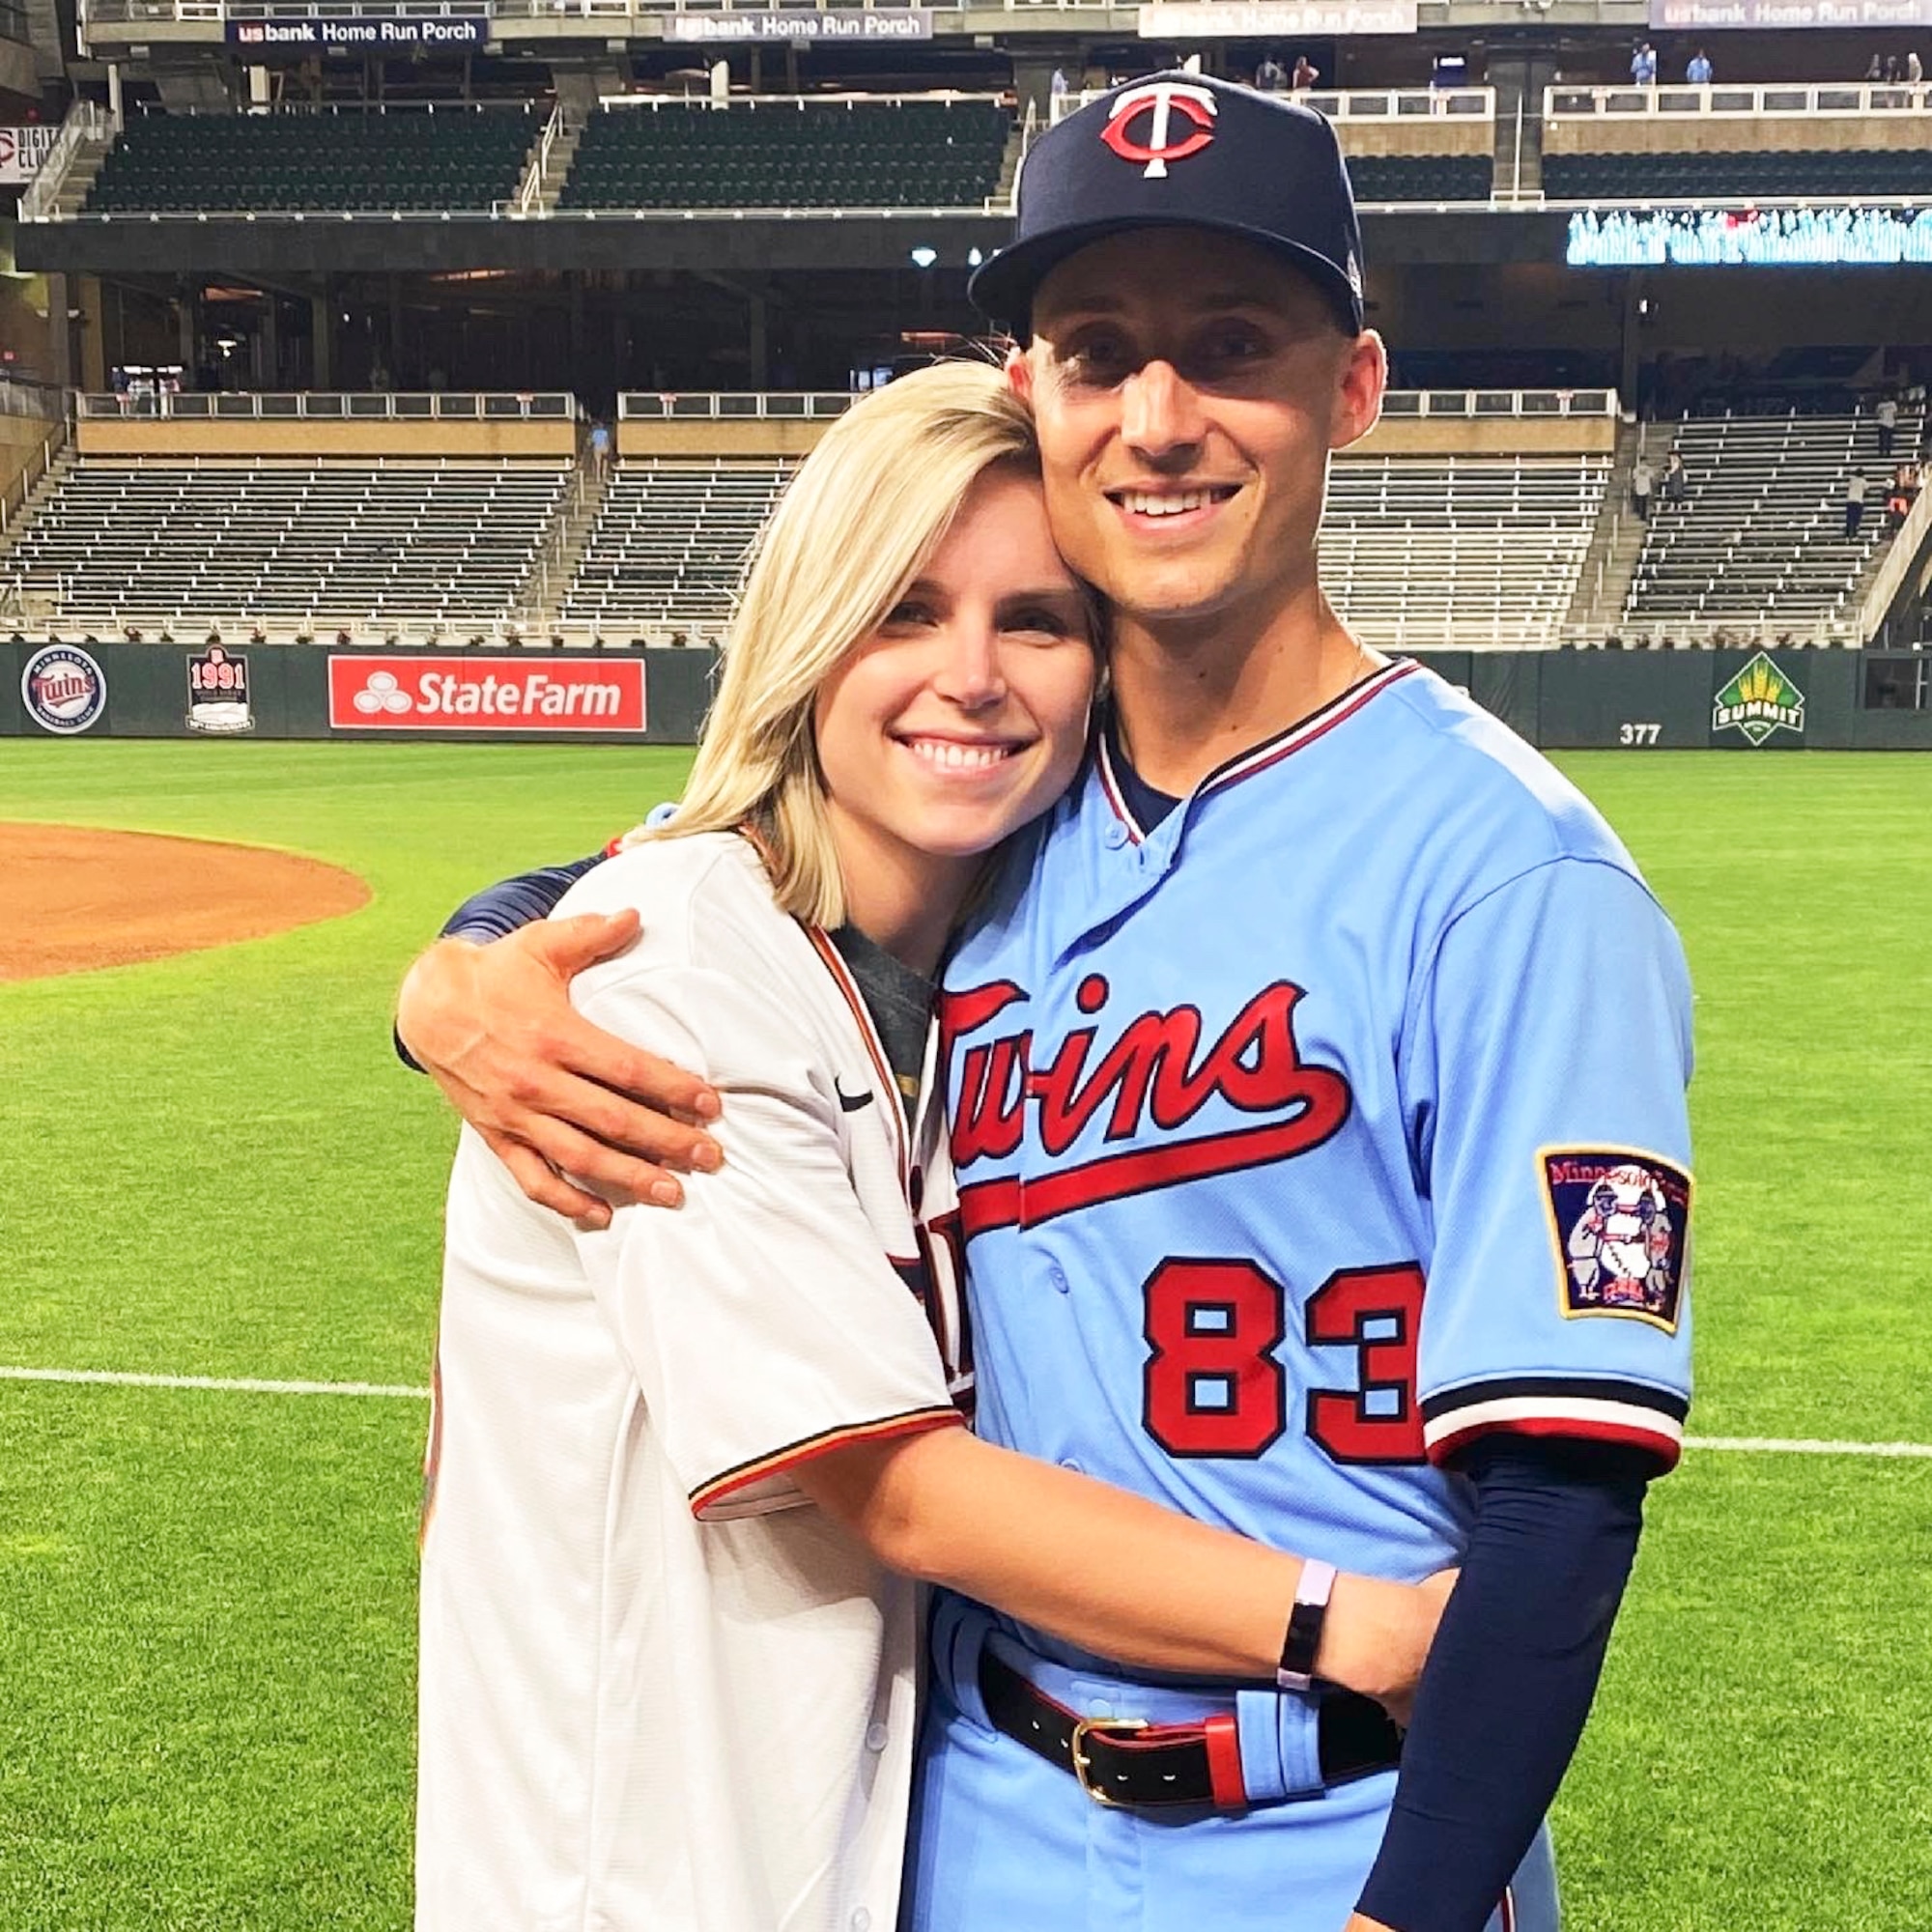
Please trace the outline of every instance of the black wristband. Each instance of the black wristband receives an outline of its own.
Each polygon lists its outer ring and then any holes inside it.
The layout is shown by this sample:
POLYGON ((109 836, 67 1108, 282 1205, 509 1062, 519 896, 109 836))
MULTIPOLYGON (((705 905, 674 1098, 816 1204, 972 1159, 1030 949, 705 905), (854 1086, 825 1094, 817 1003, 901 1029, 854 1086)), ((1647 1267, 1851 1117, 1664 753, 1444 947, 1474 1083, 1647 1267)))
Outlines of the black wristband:
POLYGON ((1304 1693, 1312 1688, 1318 1652, 1336 1572, 1334 1565, 1313 1559, 1305 1561, 1291 1612, 1276 1675, 1278 1689, 1304 1693))

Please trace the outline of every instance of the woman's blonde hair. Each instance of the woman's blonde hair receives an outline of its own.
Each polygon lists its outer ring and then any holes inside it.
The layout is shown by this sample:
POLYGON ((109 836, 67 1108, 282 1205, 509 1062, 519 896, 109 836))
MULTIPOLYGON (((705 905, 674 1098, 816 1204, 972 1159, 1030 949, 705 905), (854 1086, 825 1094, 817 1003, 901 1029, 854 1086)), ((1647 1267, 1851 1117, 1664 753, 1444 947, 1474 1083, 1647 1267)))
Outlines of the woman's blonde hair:
POLYGON ((700 746, 674 820, 659 834, 631 833, 626 844, 651 836, 681 836, 752 826, 764 843, 776 899, 785 912, 829 928, 844 922, 844 892, 812 736, 814 703, 822 685, 847 654, 873 633, 936 553, 969 489, 992 465, 1009 463, 1037 469, 1037 454, 1030 412, 996 367, 963 360, 919 370, 862 399, 835 423, 793 476, 753 548, 700 746))

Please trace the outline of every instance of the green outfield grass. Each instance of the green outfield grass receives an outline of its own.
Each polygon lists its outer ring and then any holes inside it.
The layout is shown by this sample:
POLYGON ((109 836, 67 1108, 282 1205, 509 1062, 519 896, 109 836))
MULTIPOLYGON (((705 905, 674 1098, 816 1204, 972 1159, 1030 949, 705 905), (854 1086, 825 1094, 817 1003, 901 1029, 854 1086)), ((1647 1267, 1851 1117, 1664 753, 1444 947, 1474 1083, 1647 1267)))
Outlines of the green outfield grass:
MULTIPOLYGON (((388 998, 408 957, 460 895, 503 871, 589 850, 675 789, 687 753, 635 749, 0 741, 0 815, 236 838, 301 850, 360 872, 376 895, 357 916, 221 951, 0 990, 0 1365, 421 1385, 430 1360, 440 1194, 455 1129, 428 1088, 389 1055, 388 998)), ((0 1926, 7 1932, 396 1932, 408 1923, 415 1507, 424 1408, 412 1399, 254 1395, 0 1380, 0 1926)), ((1699 987, 1697 1322, 1700 1435, 1932 1443, 1932 1381, 1918 1325, 1932 1281, 1923 1167, 1932 1115, 1932 757, 1605 753, 1564 761, 1619 826, 1684 931, 1699 987)), ((1919 1761, 1932 1727, 1932 1461, 1704 1451, 1661 1488, 1599 1709, 1558 1813, 1572 1932, 1812 1932, 1932 1924, 1932 1787, 1919 1761)))

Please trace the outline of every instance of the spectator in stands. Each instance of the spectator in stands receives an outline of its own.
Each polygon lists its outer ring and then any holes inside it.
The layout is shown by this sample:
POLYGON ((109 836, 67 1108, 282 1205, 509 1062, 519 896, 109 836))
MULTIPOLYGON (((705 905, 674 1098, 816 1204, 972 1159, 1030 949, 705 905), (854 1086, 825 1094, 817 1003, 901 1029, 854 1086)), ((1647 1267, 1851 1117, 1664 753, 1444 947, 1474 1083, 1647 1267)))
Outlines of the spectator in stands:
POLYGON ((1291 83, 1293 92, 1304 93, 1312 90, 1321 78, 1321 71, 1309 59, 1304 52, 1296 56, 1291 83))
POLYGON ((611 445, 611 428, 602 418, 593 421, 588 440, 594 476, 601 482, 608 477, 611 445))
POLYGON ((1909 85, 1917 88, 1922 83, 1924 71, 1922 62, 1918 50, 1915 48, 1908 51, 1905 61, 1904 76, 1909 85))
POLYGON ((1881 397, 1874 411, 1878 439, 1878 451, 1881 458, 1889 458, 1892 453, 1898 414, 1898 403, 1894 396, 1889 393, 1881 397))
POLYGON ((1639 521, 1648 521, 1655 479, 1653 470, 1647 456, 1639 454, 1633 469, 1631 479, 1631 489, 1633 508, 1639 521))
POLYGON ((1688 500, 1688 475, 1681 454, 1673 448, 1667 455, 1662 482, 1662 496, 1667 504, 1685 504, 1688 500))
POLYGON ((1657 57, 1655 48, 1646 39, 1638 43, 1632 57, 1631 70, 1633 80, 1638 86, 1647 87, 1655 85, 1657 74, 1657 57))
POLYGON ((1689 84, 1695 86, 1710 86, 1714 77, 1713 66, 1705 49, 1699 47, 1687 65, 1686 79, 1689 84))
POLYGON ((1911 465, 1899 464, 1895 469, 1888 491, 1886 508, 1890 526, 1894 529, 1903 523, 1909 514, 1918 492, 1918 487, 1911 465))
POLYGON ((1859 535, 1863 516, 1866 492, 1866 483, 1861 469, 1854 469, 1847 480, 1844 503, 1845 515, 1845 538, 1852 539, 1859 535))
POLYGON ((1052 71, 1050 83, 1050 94, 1053 100, 1057 101, 1070 92, 1070 83, 1067 75, 1063 68, 1057 67, 1052 71))
POLYGON ((1880 83, 1884 78, 1884 68, 1883 57, 1875 51, 1863 77, 1866 83, 1880 83))
POLYGON ((1272 52, 1264 55, 1256 71, 1255 84, 1258 89, 1264 92, 1279 92, 1287 85, 1288 75, 1272 52))

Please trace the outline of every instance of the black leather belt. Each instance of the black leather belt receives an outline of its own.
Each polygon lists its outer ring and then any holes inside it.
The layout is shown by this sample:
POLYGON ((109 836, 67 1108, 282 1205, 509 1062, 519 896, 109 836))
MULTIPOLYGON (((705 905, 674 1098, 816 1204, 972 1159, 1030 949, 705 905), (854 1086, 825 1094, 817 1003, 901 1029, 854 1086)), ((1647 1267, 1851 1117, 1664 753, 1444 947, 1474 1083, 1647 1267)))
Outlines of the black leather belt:
MULTIPOLYGON (((1192 1723, 1157 1725, 1135 1719, 1085 1719, 1037 1688, 987 1646, 981 1652, 978 1682, 988 1716, 995 1728, 1077 1778, 1086 1794, 1101 1804, 1139 1807, 1190 1806, 1238 1810, 1250 1803, 1243 1786, 1234 1711, 1192 1723)), ((1350 1691, 1329 1691, 1321 1697, 1317 1719, 1320 1766, 1324 1788, 1399 1765, 1403 1733, 1378 1704, 1350 1691)))

